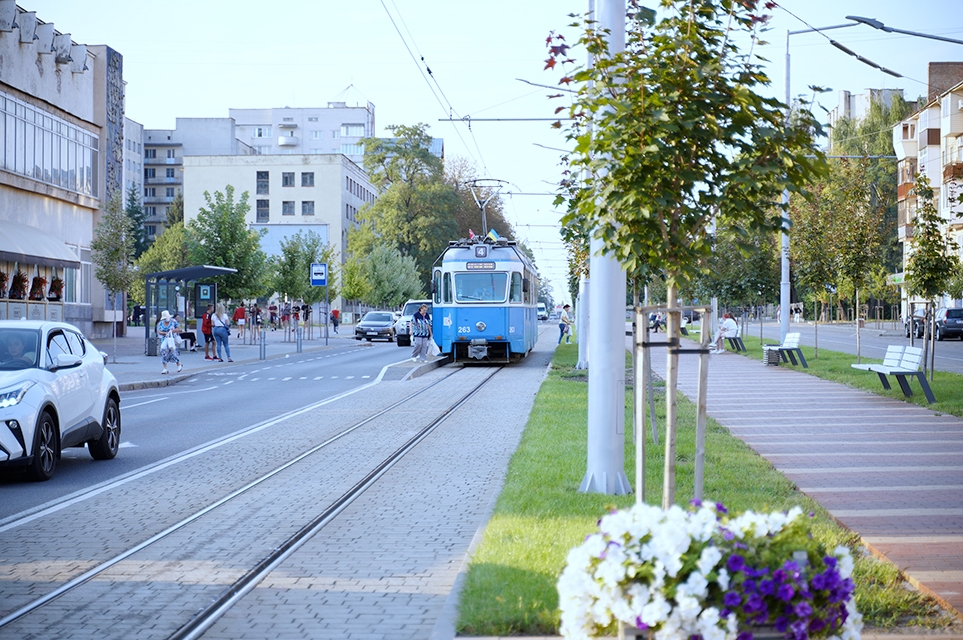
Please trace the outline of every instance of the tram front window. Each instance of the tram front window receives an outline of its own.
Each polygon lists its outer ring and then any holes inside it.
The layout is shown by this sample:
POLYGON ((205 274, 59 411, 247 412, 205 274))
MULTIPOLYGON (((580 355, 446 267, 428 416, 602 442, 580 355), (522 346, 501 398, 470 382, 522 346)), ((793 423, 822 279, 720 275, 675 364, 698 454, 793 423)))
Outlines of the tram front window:
POLYGON ((508 278, 508 273, 455 273, 456 302, 468 303, 475 302, 504 302, 506 298, 506 293, 508 278))

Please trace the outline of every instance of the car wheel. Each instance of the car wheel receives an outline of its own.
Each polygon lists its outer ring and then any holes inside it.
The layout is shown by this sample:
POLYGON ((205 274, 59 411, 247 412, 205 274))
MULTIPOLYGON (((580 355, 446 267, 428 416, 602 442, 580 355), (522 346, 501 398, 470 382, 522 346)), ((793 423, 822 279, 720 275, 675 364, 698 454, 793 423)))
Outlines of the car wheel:
POLYGON ((89 453, 94 460, 107 460, 112 459, 117 455, 120 443, 121 423, 121 417, 118 403, 112 398, 108 398, 105 408, 102 424, 103 432, 97 440, 88 442, 89 453))
POLYGON ((387 340, 389 343, 394 342, 394 336, 393 334, 389 334, 387 338, 387 340))
POLYGON ((365 339, 367 340, 366 341, 370 342, 373 340, 369 337, 365 339))
POLYGON ((938 341, 943 341, 944 337, 942 333, 938 327, 934 330, 935 339, 938 341))
POLYGON ((35 435, 32 461, 27 470, 29 476, 36 481, 45 481, 50 479, 53 475, 56 467, 58 455, 57 446, 57 427, 49 412, 45 411, 39 417, 35 435))

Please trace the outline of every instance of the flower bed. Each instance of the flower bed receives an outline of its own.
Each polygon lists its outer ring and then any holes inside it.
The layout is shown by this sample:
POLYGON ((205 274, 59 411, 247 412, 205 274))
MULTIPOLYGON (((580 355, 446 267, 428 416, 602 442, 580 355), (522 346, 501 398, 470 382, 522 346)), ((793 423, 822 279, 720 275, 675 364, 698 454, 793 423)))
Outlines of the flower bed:
POLYGON ((599 522, 599 531, 568 553, 567 564, 558 582, 562 635, 568 638, 587 638, 610 631, 617 624, 645 631, 657 640, 752 640, 753 629, 770 627, 787 639, 830 638, 857 640, 863 623, 853 601, 852 558, 846 546, 829 551, 813 540, 807 519, 797 507, 785 513, 758 514, 750 511, 731 518, 722 505, 696 505, 689 511, 674 506, 667 510, 642 504, 604 516, 599 522))

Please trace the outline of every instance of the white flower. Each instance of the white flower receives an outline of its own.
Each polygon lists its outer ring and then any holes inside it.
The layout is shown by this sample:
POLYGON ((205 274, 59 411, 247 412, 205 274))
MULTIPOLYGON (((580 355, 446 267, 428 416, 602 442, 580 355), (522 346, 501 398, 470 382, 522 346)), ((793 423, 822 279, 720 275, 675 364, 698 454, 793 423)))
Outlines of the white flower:
POLYGON ((844 546, 839 546, 834 550, 833 554, 838 560, 838 568, 840 575, 843 579, 850 578, 852 575, 854 566, 854 562, 848 548, 844 546))
POLYGON ((701 572, 695 570, 688 578, 685 583, 678 586, 677 593, 680 593, 697 598, 705 598, 707 594, 708 582, 701 572))
POLYGON ((727 570, 723 568, 719 570, 717 580, 717 582, 722 590, 724 591, 728 590, 730 578, 729 574, 727 570))
POLYGON ((652 600, 647 604, 643 608, 640 616, 643 623, 650 627, 653 627, 666 620, 672 608, 661 593, 653 594, 652 600))
POLYGON ((686 594, 681 594, 677 592, 676 598, 677 606, 673 612, 677 612, 683 621, 689 623, 694 622, 701 612, 702 608, 700 602, 696 598, 686 594))
POLYGON ((697 564, 699 571, 703 574, 707 574, 711 572, 722 558, 722 554, 716 546, 708 546, 703 549, 697 564))

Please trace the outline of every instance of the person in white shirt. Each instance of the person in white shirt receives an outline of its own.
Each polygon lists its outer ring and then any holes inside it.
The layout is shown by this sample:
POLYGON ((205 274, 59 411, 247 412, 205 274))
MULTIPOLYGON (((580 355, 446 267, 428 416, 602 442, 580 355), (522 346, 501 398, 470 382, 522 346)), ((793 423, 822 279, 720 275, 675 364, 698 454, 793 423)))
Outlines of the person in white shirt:
POLYGON ((566 344, 570 343, 570 328, 572 322, 568 313, 571 306, 567 304, 563 306, 563 310, 560 316, 559 321, 560 336, 557 344, 561 344, 563 337, 566 339, 566 344))
POLYGON ((730 313, 723 314, 723 321, 717 334, 714 345, 715 349, 711 352, 718 354, 725 353, 723 342, 725 338, 736 337, 738 334, 738 326, 730 313))

